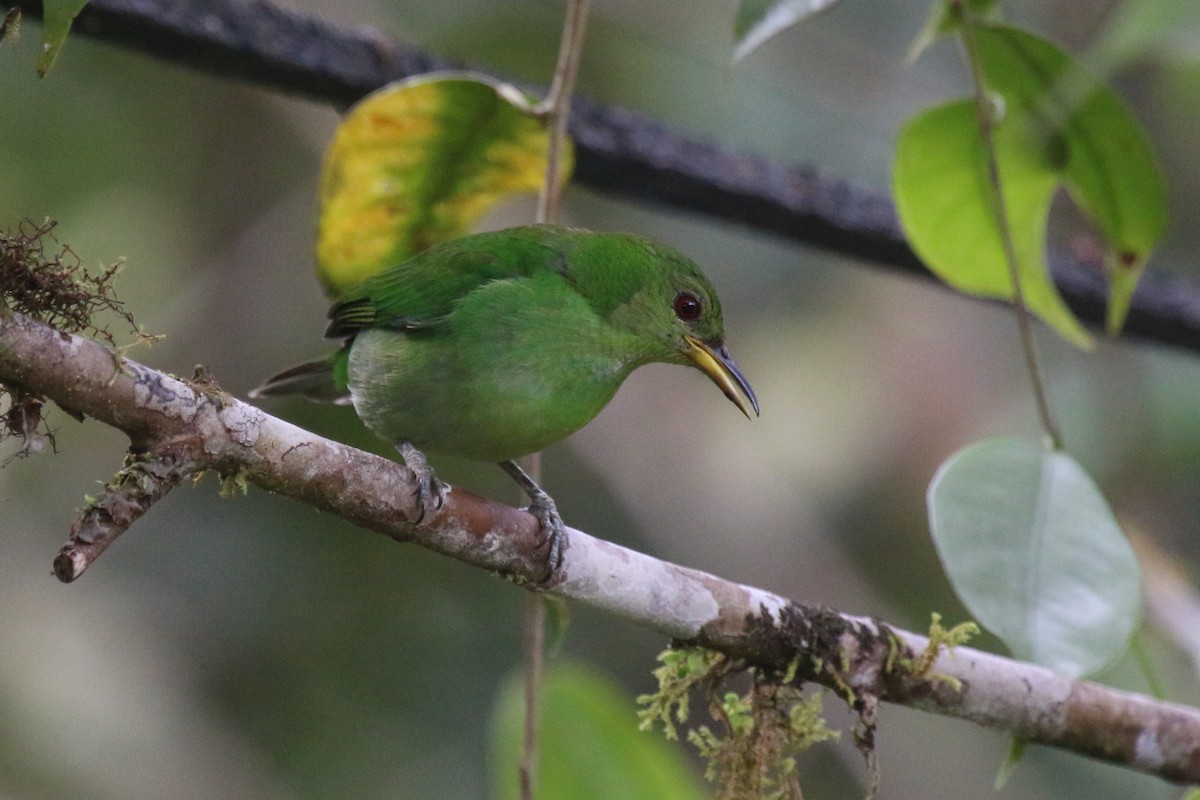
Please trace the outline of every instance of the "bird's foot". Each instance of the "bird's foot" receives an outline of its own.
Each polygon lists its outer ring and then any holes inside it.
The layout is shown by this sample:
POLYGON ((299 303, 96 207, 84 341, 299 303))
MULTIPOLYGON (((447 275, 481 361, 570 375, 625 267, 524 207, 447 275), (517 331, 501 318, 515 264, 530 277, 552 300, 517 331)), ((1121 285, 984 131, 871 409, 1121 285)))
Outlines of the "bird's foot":
POLYGON ((451 487, 438 478, 422 452, 409 442, 403 441, 396 445, 406 465, 415 475, 418 487, 416 497, 420 510, 415 522, 420 523, 430 511, 440 510, 451 487))
POLYGON ((531 504, 526 510, 538 519, 541 526, 542 539, 537 544, 538 550, 546 550, 547 577, 551 576, 561 567, 565 534, 565 525, 552 498, 540 488, 537 493, 531 495, 531 504))
POLYGON ((540 583, 545 583, 557 573, 562 563, 565 538, 565 525, 552 497, 533 481, 525 471, 514 461, 505 461, 499 465, 519 483, 530 499, 530 504, 525 510, 539 520, 541 537, 536 545, 537 551, 546 551, 546 574, 540 583))

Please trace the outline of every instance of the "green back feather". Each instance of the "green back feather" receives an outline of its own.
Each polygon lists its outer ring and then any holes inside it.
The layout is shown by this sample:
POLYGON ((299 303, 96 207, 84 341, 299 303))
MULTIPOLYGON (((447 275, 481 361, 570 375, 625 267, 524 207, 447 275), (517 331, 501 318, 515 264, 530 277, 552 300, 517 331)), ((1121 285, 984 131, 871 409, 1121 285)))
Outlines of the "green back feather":
POLYGON ((450 313, 459 301, 474 290, 495 280, 527 277, 541 270, 564 272, 570 251, 586 233, 552 226, 527 226, 465 237, 435 246, 367 281, 345 294, 330 312, 330 322, 326 335, 331 338, 353 336, 357 331, 370 327, 413 329, 434 325, 450 313))

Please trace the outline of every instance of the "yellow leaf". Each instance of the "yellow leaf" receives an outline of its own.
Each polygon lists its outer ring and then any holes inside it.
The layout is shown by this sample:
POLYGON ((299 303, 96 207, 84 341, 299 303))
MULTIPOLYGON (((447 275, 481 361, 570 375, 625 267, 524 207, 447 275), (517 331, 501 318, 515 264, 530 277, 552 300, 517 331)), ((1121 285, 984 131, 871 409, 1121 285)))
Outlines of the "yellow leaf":
MULTIPOLYGON (((539 191, 545 176, 548 133, 543 121, 533 115, 531 102, 512 86, 472 73, 442 73, 397 82, 374 92, 353 107, 340 125, 325 156, 320 191, 321 204, 317 253, 319 279, 329 294, 337 295, 433 244, 466 234, 491 207, 512 194, 539 191)), ((570 173, 571 150, 566 148, 564 178, 570 173)))

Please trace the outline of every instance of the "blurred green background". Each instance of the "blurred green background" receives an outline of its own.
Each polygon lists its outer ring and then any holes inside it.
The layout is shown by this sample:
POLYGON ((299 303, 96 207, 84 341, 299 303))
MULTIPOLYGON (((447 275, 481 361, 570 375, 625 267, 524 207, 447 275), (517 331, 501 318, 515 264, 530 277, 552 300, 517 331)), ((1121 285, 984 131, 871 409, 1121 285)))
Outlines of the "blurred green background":
MULTIPOLYGON (((74 586, 59 585, 49 567, 82 498, 118 468, 126 441, 112 430, 53 413, 59 452, 16 461, 0 471, 0 798, 488 798, 488 734, 500 687, 518 667, 521 591, 492 577, 261 492, 220 500, 212 478, 164 499, 74 586)), ((993 434, 1039 435, 1012 317, 996 307, 735 227, 569 188, 563 222, 651 234, 698 258, 723 294, 731 347, 761 397, 763 418, 750 424, 698 373, 659 365, 638 371, 594 424, 546 454, 546 482, 569 524, 640 550, 798 598, 924 630, 933 609, 955 622, 964 615, 940 573, 925 526, 924 489, 937 465, 963 444, 993 434)), ((33 77, 39 29, 28 21, 16 46, 0 48, 0 225, 55 217, 58 237, 91 266, 126 259, 117 290, 146 331, 167 337, 134 358, 180 375, 202 362, 226 389, 242 395, 266 375, 321 352, 325 303, 313 274, 315 190, 321 154, 337 120, 333 109, 253 89, 74 36, 46 81, 33 77)), ((928 4, 851 1, 766 45, 738 66, 731 65, 733 4, 596 0, 579 91, 601 101, 633 107, 693 134, 886 189, 893 136, 917 109, 966 91, 956 52, 943 42, 910 66, 903 60, 928 4)), ((1053 401, 1070 450, 1093 472, 1122 517, 1200 573, 1200 366, 1194 356, 1128 343, 1102 343, 1091 355, 1072 351, 1041 332, 1053 401)), ((1112 26, 1130 7, 1188 8, 1188 2, 1128 5, 1108 0, 1009 0, 1007 17, 1094 59, 1144 121, 1165 165, 1173 200, 1173 227, 1151 268, 1197 279, 1200 61, 1188 59, 1200 21, 1176 19, 1168 36, 1112 26)), ((311 3, 286 3, 522 79, 549 80, 563 5, 539 0, 311 3)), ((1008 740, 993 731, 886 706, 878 735, 886 799, 987 797, 1008 740)), ((575 607, 559 660, 582 660, 621 685, 627 698, 649 691, 660 635, 575 607)), ((1156 780, 1035 748, 1002 794, 1007 797, 1169 798, 1179 791, 1156 780)), ((860 798, 864 769, 847 736, 812 750, 800 764, 809 798, 860 798)), ((349 411, 295 402, 271 402, 268 410, 326 435, 386 454, 349 411)), ((1142 639, 1172 700, 1200 703, 1189 661, 1151 628, 1142 639)), ((439 461, 443 476, 500 499, 515 500, 510 483, 496 468, 439 461)), ((1103 678, 1140 692, 1147 682, 1128 657, 1103 678)), ((530 220, 531 202, 498 213, 493 226, 530 220)), ((840 703, 828 701, 831 725, 850 727, 840 703)))

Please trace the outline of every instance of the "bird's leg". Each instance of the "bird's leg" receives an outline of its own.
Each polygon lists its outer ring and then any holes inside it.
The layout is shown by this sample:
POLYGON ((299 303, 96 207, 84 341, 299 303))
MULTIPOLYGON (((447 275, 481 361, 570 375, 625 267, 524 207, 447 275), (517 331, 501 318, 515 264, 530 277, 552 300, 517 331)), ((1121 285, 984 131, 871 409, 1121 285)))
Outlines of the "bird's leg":
POLYGON ((410 442, 401 440, 396 446, 406 465, 416 476, 418 484, 417 500, 421 510, 416 522, 420 522, 430 510, 436 511, 442 507, 449 487, 437 477, 434 471, 429 465, 425 455, 410 442))
POLYGON ((529 497, 531 502, 527 510, 539 520, 544 538, 538 547, 548 547, 548 557, 547 562, 551 576, 561 565, 563 545, 565 537, 564 524, 553 499, 513 460, 499 462, 499 466, 503 469, 516 481, 529 497))

